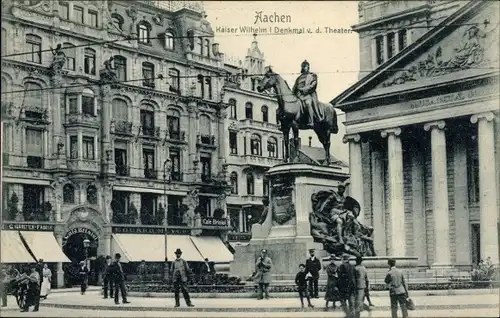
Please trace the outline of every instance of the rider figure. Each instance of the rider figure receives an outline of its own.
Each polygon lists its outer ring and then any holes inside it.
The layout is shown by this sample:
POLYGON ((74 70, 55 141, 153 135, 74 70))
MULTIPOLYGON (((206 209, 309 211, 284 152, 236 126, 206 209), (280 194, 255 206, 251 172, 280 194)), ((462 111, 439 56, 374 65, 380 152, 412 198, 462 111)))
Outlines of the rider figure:
POLYGON ((322 117, 318 108, 319 107, 319 103, 316 91, 317 83, 317 74, 310 72, 310 64, 305 60, 301 65, 301 75, 297 79, 293 88, 293 94, 295 95, 302 101, 303 107, 305 107, 307 114, 307 120, 306 129, 313 129, 315 120, 318 122, 322 120, 322 117))
POLYGON ((345 189, 345 185, 339 185, 337 192, 334 192, 335 198, 336 198, 336 202, 331 211, 332 219, 336 226, 337 236, 338 234, 339 243, 344 243, 342 233, 343 235, 343 226, 348 219, 355 218, 353 212, 345 209, 344 204, 346 199, 344 195, 345 189))

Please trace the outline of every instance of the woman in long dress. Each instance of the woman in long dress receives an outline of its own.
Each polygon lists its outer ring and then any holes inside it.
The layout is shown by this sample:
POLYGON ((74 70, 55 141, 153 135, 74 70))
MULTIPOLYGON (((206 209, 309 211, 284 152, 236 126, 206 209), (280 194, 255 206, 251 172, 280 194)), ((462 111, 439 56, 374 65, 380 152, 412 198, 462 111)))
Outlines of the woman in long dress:
POLYGON ((52 274, 50 269, 49 269, 47 264, 44 264, 44 267, 42 271, 43 280, 42 281, 40 293, 40 297, 46 299, 50 291, 51 287, 51 282, 52 274))
POLYGON ((328 309, 329 301, 333 302, 333 308, 336 308, 335 302, 339 300, 339 293, 337 285, 338 281, 338 266, 334 263, 335 259, 335 255, 331 255, 330 257, 331 263, 326 267, 327 278, 328 276, 325 298, 326 303, 325 304, 325 309, 328 309))

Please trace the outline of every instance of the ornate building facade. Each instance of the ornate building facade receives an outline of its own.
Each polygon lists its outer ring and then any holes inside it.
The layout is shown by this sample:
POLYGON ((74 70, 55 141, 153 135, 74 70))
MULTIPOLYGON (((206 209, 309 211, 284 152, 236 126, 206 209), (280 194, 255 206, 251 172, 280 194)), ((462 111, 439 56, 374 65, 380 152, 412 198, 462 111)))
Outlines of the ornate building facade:
POLYGON ((500 177, 500 140, 498 104, 499 94, 499 3, 484 1, 455 2, 451 1, 362 1, 359 8, 360 23, 352 28, 360 33, 361 70, 373 69, 331 102, 346 113, 346 135, 344 140, 349 143, 350 153, 351 195, 360 200, 364 214, 364 222, 374 227, 374 242, 377 255, 402 256, 416 256, 421 266, 445 267, 477 264, 481 260, 490 257, 493 263, 499 263, 499 210, 498 181, 500 177))
MULTIPOLYGON (((167 233, 188 235, 205 231, 215 235, 227 228, 225 197, 226 166, 222 164, 226 158, 225 105, 221 95, 225 68, 222 55, 213 39, 214 33, 196 1, 186 1, 184 7, 166 8, 150 1, 2 1, 2 107, 4 123, 3 136, 3 201, 5 228, 34 230, 44 223, 54 231, 57 241, 71 261, 82 257, 72 233, 85 233, 90 242, 90 256, 107 255, 127 248, 117 233, 159 233, 154 250, 164 251, 145 260, 162 261, 166 255, 173 256, 173 246, 166 247, 167 233)), ((133 251, 122 251, 133 261, 140 261, 133 251)), ((44 258, 48 263, 62 260, 44 258)), ((58 273, 62 275, 62 266, 59 262, 58 273)))

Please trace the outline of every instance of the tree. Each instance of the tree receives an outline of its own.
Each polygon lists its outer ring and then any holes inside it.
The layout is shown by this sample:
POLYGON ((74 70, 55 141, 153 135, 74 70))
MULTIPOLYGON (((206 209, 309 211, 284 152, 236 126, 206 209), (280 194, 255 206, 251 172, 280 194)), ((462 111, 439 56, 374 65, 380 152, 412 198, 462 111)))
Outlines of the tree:
POLYGON ((7 204, 7 216, 9 220, 15 220, 18 215, 20 211, 18 209, 18 204, 19 200, 16 193, 14 192, 11 197, 7 204))
POLYGON ((138 217, 138 212, 133 202, 131 203, 130 203, 128 211, 128 223, 131 224, 136 224, 138 217))

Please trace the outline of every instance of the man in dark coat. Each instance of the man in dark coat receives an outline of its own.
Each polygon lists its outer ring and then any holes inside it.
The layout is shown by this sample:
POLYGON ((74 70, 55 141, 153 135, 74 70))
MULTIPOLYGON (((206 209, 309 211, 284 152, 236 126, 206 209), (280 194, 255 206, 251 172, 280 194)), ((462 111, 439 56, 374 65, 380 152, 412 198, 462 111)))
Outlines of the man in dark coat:
POLYGON ((309 250, 310 256, 306 261, 306 273, 310 273, 312 277, 313 278, 309 279, 309 294, 314 298, 319 298, 318 284, 319 276, 319 272, 320 272, 322 268, 321 261, 315 256, 315 252, 314 248, 309 250))
POLYGON ((81 294, 84 295, 87 289, 88 283, 88 277, 89 271, 85 263, 85 261, 81 261, 80 264, 79 270, 79 274, 81 290, 81 294))
POLYGON ((115 304, 119 304, 119 292, 121 292, 123 304, 130 303, 127 299, 127 294, 125 284, 125 275, 122 266, 120 262, 121 254, 117 253, 115 255, 115 261, 111 264, 112 268, 111 270, 113 277, 115 291, 114 289, 114 298, 115 304))
POLYGON ((339 267, 339 276, 338 285, 340 300, 344 311, 348 317, 355 317, 355 297, 357 289, 356 286, 356 273, 355 266, 349 263, 350 255, 344 254, 342 258, 343 263, 339 267))
POLYGON ((182 291, 187 307, 195 307, 191 302, 189 294, 187 290, 186 286, 188 282, 188 277, 191 276, 192 278, 192 272, 185 260, 181 258, 182 252, 179 248, 175 251, 176 259, 172 263, 170 272, 172 275, 172 279, 174 291, 175 303, 175 307, 180 307, 180 291, 182 291))
POLYGON ((106 256, 106 263, 104 271, 103 286, 104 299, 108 298, 108 289, 109 291, 109 297, 113 299, 114 287, 114 283, 112 274, 111 270, 112 270, 111 264, 112 266, 112 260, 110 255, 106 256))
POLYGON ((29 312, 29 306, 35 306, 33 311, 37 312, 39 310, 40 298, 40 280, 41 282, 40 276, 37 270, 37 265, 31 267, 31 272, 29 276, 28 289, 24 306, 22 309, 22 312, 29 312))

